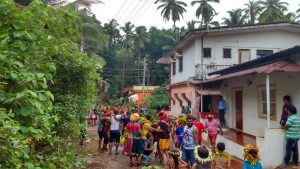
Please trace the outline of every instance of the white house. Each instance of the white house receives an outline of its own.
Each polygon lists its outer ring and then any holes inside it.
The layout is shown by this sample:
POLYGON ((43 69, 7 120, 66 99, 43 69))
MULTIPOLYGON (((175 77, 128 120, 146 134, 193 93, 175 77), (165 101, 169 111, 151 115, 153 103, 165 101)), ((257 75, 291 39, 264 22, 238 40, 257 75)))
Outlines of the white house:
MULTIPOLYGON (((264 168, 269 169, 274 168, 283 162, 283 158, 285 153, 285 139, 283 129, 278 129, 283 105, 283 96, 287 95, 291 96, 293 105, 300 110, 300 46, 295 47, 280 51, 271 55, 253 60, 211 73, 209 74, 218 76, 198 83, 203 86, 218 85, 223 96, 228 103, 228 109, 226 117, 227 124, 229 128, 254 136, 254 142, 261 150, 261 161, 264 168)), ((228 146, 227 150, 236 157, 243 158, 243 146, 228 138, 226 134, 222 137, 220 136, 218 141, 223 141, 228 146)))
POLYGON ((220 27, 210 28, 209 30, 203 29, 197 29, 189 31, 167 54, 159 59, 158 63, 170 65, 170 81, 169 88, 171 103, 170 107, 173 114, 179 114, 181 110, 181 105, 188 105, 193 109, 193 113, 198 114, 199 111, 205 112, 210 111, 214 111, 217 97, 219 91, 213 86, 209 86, 205 88, 196 85, 203 80, 214 77, 216 75, 208 76, 209 73, 229 67, 233 65, 240 64, 255 59, 263 57, 294 46, 300 43, 300 25, 293 23, 273 23, 271 24, 260 24, 229 27, 220 27))

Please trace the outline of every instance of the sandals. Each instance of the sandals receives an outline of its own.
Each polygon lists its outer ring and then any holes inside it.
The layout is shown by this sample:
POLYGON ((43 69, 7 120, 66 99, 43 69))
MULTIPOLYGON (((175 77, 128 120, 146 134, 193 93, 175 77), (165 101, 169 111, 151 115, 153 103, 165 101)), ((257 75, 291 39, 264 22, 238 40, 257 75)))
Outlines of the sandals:
POLYGON ((133 167, 134 165, 135 164, 131 163, 130 162, 129 167, 133 167))
POLYGON ((136 163, 135 165, 136 167, 140 166, 140 163, 136 163))

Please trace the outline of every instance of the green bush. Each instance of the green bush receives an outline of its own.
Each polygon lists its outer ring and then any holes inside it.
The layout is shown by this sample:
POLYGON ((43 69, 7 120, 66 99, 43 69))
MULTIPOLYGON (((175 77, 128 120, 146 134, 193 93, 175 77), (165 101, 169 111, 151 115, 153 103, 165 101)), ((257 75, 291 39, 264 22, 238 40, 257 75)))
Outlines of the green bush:
POLYGON ((24 168, 32 169, 45 168, 49 169, 60 168, 72 168, 79 167, 85 163, 77 157, 74 147, 78 140, 80 133, 81 122, 83 122, 87 111, 95 104, 95 96, 97 92, 96 85, 99 80, 99 72, 102 67, 102 63, 79 52, 78 44, 80 25, 80 20, 77 14, 72 10, 65 7, 57 9, 48 7, 37 1, 33 1, 28 7, 17 7, 12 0, 1 0, 0 5, 0 123, 0 168, 11 168, 15 169, 24 168))

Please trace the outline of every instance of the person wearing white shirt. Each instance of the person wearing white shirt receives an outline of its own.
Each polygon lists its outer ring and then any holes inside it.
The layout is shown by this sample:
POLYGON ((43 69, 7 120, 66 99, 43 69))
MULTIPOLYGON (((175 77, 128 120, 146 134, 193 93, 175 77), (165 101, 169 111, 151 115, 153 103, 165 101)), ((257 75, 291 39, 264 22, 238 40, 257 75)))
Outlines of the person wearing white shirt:
POLYGON ((121 115, 117 115, 113 114, 110 117, 110 124, 111 122, 110 129, 110 137, 109 141, 110 139, 109 148, 109 155, 113 154, 112 153, 112 148, 114 142, 116 147, 115 151, 115 155, 119 154, 118 151, 118 149, 120 141, 120 123, 121 115))

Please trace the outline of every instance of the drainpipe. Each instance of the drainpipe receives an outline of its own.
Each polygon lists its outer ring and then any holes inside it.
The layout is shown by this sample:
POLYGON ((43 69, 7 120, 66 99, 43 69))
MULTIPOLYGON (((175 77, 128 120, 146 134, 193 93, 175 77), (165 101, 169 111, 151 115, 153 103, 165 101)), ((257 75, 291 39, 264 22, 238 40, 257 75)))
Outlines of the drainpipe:
POLYGON ((270 74, 267 74, 266 79, 266 90, 267 106, 267 128, 270 128, 270 74))
MULTIPOLYGON (((209 32, 205 32, 201 37, 201 78, 203 82, 205 77, 204 74, 204 66, 203 62, 204 54, 204 48, 203 46, 204 38, 208 33, 209 32)), ((203 112, 203 93, 202 95, 203 91, 203 84, 201 84, 201 96, 200 100, 201 112, 203 112)))

